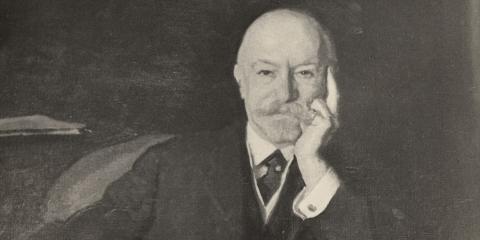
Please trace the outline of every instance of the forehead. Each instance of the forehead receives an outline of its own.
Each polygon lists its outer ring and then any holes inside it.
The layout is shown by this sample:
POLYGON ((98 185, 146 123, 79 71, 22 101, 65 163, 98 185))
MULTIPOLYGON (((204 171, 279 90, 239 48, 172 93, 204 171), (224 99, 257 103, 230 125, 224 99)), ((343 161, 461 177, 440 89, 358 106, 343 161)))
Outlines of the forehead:
POLYGON ((304 15, 292 15, 291 13, 285 14, 276 14, 261 18, 252 24, 245 36, 239 54, 244 61, 253 62, 259 59, 265 59, 280 63, 287 62, 293 64, 299 64, 306 61, 318 61, 320 45, 320 39, 319 30, 315 21, 304 15))

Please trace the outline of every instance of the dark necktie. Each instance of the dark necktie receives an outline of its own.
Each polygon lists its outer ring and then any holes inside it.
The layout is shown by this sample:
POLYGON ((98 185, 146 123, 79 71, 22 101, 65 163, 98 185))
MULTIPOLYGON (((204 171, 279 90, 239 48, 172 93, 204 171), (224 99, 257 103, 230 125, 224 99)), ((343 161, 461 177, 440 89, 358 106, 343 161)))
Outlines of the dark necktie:
POLYGON ((257 168, 267 167, 267 173, 257 179, 257 184, 265 206, 270 200, 273 195, 278 189, 281 183, 282 174, 287 164, 287 162, 283 156, 280 150, 277 150, 274 152, 258 165, 257 168))

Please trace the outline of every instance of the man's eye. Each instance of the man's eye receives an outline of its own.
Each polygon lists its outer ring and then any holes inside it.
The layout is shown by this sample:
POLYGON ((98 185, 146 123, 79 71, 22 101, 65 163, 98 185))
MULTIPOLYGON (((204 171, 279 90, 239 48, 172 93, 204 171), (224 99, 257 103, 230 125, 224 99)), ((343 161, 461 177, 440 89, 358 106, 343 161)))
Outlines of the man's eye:
POLYGON ((302 70, 304 71, 300 71, 298 74, 303 78, 310 78, 314 76, 314 73, 312 71, 306 70, 302 70))
POLYGON ((257 75, 262 76, 266 76, 270 77, 273 76, 274 72, 269 70, 261 70, 257 72, 257 75))

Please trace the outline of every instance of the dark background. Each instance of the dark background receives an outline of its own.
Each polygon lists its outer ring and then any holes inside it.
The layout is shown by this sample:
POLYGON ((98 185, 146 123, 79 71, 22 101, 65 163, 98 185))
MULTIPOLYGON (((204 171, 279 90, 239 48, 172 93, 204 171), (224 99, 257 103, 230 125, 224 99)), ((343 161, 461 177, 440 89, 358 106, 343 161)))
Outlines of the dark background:
MULTIPOLYGON (((0 118, 40 113, 62 120, 86 123, 92 131, 87 138, 54 140, 36 139, 1 140, 0 156, 3 203, 0 236, 11 237, 28 227, 46 190, 57 176, 83 154, 97 147, 148 132, 177 133, 221 127, 244 114, 231 71, 242 30, 261 12, 274 7, 292 5, 289 1, 221 0, 195 1, 160 1, 146 0, 94 1, 52 0, 46 1, 2 0, 0 7, 0 118)), ((479 142, 475 112, 474 93, 469 36, 468 4, 462 1, 392 0, 322 1, 304 0, 305 4, 331 29, 338 48, 341 71, 340 80, 342 126, 330 149, 342 156, 333 163, 357 191, 379 191, 387 201, 403 210, 416 226, 417 239, 474 239, 480 221, 478 204, 479 142)))

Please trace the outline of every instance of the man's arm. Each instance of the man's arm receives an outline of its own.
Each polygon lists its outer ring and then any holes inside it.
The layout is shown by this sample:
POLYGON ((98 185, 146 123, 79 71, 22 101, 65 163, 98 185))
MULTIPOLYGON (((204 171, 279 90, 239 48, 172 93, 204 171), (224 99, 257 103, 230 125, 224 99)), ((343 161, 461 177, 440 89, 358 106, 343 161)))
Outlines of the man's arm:
POLYGON ((153 219, 152 210, 155 201, 157 189, 158 169, 158 161, 162 158, 158 152, 154 147, 141 156, 133 166, 132 169, 119 179, 111 184, 106 190, 102 200, 93 205, 82 210, 63 223, 50 224, 30 238, 33 239, 75 239, 84 240, 115 239, 136 239, 140 238, 148 231, 150 224, 153 219))
POLYGON ((315 236, 321 236, 327 239, 378 240, 402 240, 413 239, 413 235, 406 216, 399 210, 383 204, 378 200, 354 194, 350 189, 343 184, 341 184, 325 210, 317 216, 305 220, 305 223, 315 236))
POLYGON ((333 169, 329 168, 326 173, 316 184, 312 189, 308 191, 305 187, 296 197, 293 204, 293 210, 296 215, 303 219, 312 218, 317 216, 325 210, 336 193, 341 184, 341 182, 333 169))

